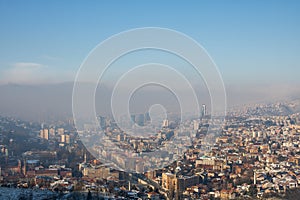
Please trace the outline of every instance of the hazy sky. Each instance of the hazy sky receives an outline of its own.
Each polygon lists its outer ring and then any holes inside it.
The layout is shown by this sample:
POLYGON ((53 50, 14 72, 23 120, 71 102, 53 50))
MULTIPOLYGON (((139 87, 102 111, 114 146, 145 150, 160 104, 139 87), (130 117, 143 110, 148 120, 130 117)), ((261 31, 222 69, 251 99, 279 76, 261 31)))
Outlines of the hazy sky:
MULTIPOLYGON (((173 29, 192 37, 206 49, 218 67, 225 83, 228 106, 255 102, 272 101, 287 97, 300 97, 299 79, 300 69, 300 1, 252 0, 236 1, 226 0, 165 1, 136 1, 132 0, 108 1, 48 1, 28 0, 24 1, 0 0, 0 114, 18 116, 25 118, 42 120, 52 118, 57 118, 57 114, 70 116, 71 112, 72 92, 72 82, 78 69, 91 50, 104 40, 113 35, 129 29, 145 27, 159 27, 173 29), (69 82, 65 84, 51 85, 45 83, 62 83, 69 82)), ((160 62, 181 68, 188 80, 195 83, 200 104, 204 103, 209 105, 209 95, 202 80, 194 76, 193 70, 181 60, 161 52, 146 51, 127 55, 113 64, 103 79, 114 84, 133 65, 151 62, 153 58, 160 62)), ((103 84, 96 101, 102 102, 100 108, 110 108, 110 96, 112 88, 108 89, 103 84)), ((156 95, 144 90, 141 95, 136 97, 137 101, 145 103, 156 95)), ((163 98, 162 102, 170 103, 170 98, 157 93, 156 97, 163 98)))
POLYGON ((212 57, 218 66, 226 84, 256 83, 265 84, 273 83, 280 84, 299 84, 300 64, 300 1, 262 1, 258 0, 240 1, 144 1, 36 1, 29 0, 21 1, 0 0, 0 83, 31 83, 72 81, 77 70, 88 53, 100 42, 112 35, 132 28, 152 26, 170 28, 184 33, 192 37, 204 47, 212 57))

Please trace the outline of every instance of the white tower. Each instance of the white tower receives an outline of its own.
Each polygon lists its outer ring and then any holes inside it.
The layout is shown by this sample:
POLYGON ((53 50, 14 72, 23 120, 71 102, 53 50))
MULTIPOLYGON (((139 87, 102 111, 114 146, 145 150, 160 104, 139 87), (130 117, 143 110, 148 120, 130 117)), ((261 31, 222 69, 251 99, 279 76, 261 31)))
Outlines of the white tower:
POLYGON ((203 117, 207 115, 206 105, 204 104, 202 104, 201 115, 201 117, 203 117))

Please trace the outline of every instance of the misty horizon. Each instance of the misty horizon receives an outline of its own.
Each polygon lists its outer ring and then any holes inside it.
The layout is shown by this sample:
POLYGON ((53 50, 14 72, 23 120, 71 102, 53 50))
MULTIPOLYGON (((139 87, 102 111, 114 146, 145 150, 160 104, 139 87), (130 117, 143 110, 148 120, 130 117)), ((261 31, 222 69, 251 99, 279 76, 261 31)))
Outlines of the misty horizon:
MULTIPOLYGON (((29 85, 13 84, 8 84, 0 85, 0 93, 2 94, 0 98, 0 115, 20 118, 26 120, 43 121, 59 119, 64 119, 68 117, 72 117, 72 98, 73 82, 64 82, 66 83, 45 84, 41 85, 33 84, 29 85)), ((250 86, 244 87, 234 85, 232 86, 225 86, 227 95, 227 104, 229 110, 234 107, 258 103, 274 103, 280 101, 292 100, 300 98, 300 89, 296 88, 290 88, 282 85, 270 87, 271 86, 265 87, 254 88, 250 86)), ((167 105, 171 102, 172 106, 176 104, 176 100, 172 95, 160 88, 150 87, 138 90, 132 98, 133 102, 136 101, 132 111, 134 113, 145 113, 149 107, 145 106, 155 104, 154 100, 150 101, 149 97, 154 94, 161 98, 156 99, 158 104, 159 103, 167 105)), ((96 102, 97 114, 108 115, 112 115, 109 111, 110 105, 110 99, 112 90, 112 86, 101 84, 100 88, 97 88, 96 97, 96 102), (106 103, 97 104, 97 100, 106 103)), ((197 90, 198 100, 200 104, 207 104, 209 111, 210 104, 208 92, 206 88, 195 87, 197 90)), ((169 111, 172 112, 176 107, 171 106, 169 111)))

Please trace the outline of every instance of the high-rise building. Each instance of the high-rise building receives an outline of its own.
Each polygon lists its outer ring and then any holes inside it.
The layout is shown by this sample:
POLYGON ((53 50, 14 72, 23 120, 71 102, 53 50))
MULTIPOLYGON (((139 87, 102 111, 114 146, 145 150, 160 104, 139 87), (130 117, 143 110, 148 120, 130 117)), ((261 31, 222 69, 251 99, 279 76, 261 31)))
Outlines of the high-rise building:
POLYGON ((203 117, 207 115, 206 105, 204 104, 202 104, 201 113, 201 117, 203 117))
POLYGON ((43 129, 41 130, 40 131, 40 138, 44 138, 44 133, 43 129))
POLYGON ((166 119, 164 120, 163 121, 162 127, 166 128, 169 127, 169 120, 166 119))
POLYGON ((49 130, 47 129, 43 129, 41 130, 40 131, 40 137, 44 139, 49 140, 49 130))
POLYGON ((62 134, 64 135, 61 135, 60 140, 61 143, 65 143, 66 139, 66 135, 62 134))
POLYGON ((44 139, 48 140, 49 138, 49 130, 48 129, 44 129, 44 139))
POLYGON ((64 135, 60 135, 60 142, 63 143, 70 144, 70 135, 66 134, 62 134, 64 135))
POLYGON ((65 135, 65 143, 70 144, 70 135, 65 135))

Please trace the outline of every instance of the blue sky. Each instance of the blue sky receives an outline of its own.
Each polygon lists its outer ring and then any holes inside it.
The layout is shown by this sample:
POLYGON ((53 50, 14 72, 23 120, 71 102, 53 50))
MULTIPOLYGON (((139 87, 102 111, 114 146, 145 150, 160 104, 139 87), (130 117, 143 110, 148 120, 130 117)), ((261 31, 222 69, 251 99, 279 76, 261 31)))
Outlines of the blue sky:
POLYGON ((192 37, 204 47, 213 58, 220 70, 226 84, 254 83, 269 84, 295 84, 299 83, 300 65, 300 1, 262 1, 256 0, 238 1, 119 1, 18 1, 0 0, 0 83, 31 83, 72 81, 81 63, 91 50, 100 42, 112 35, 133 28, 153 26, 173 29, 184 33, 192 37))

